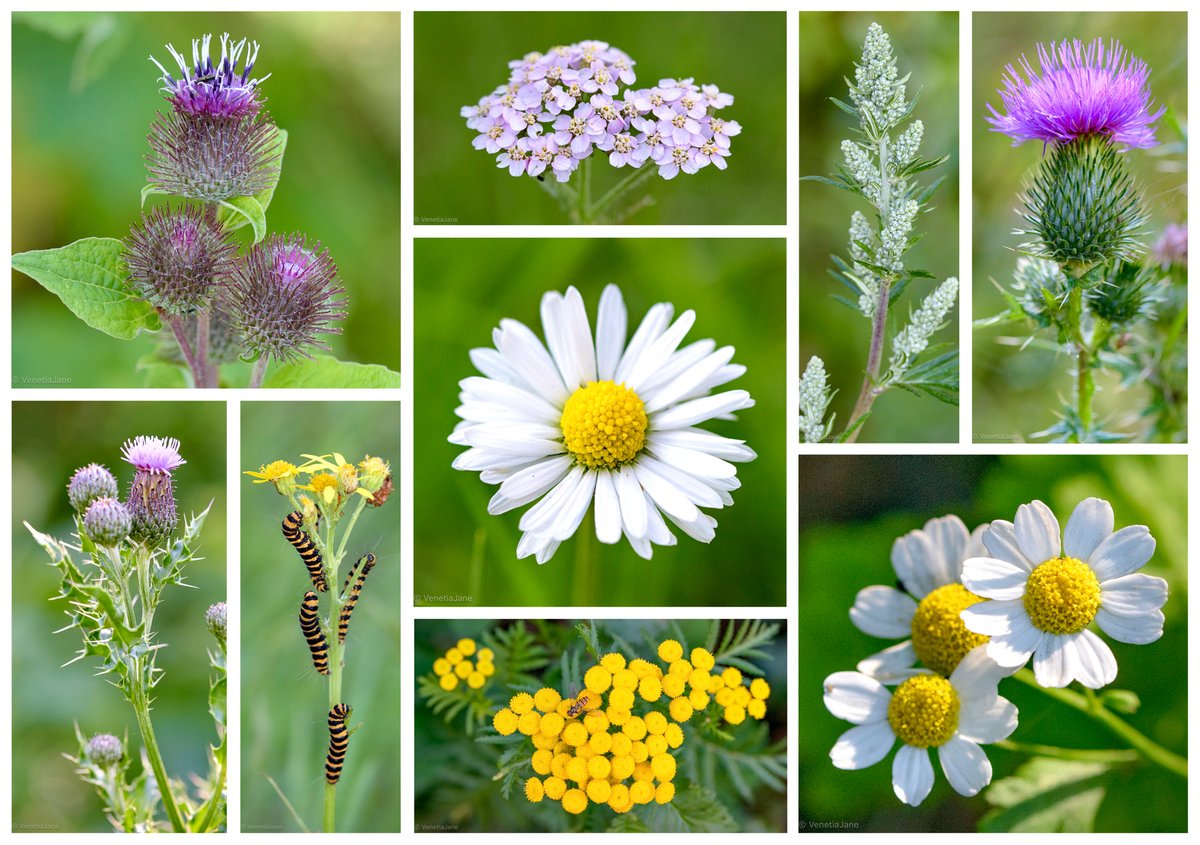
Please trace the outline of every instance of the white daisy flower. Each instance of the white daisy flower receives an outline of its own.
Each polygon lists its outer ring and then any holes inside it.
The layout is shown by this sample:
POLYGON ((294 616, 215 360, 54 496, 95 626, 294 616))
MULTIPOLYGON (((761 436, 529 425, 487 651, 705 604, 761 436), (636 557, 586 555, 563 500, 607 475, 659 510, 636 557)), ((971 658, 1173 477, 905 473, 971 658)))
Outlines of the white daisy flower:
POLYGON ((894 693, 877 680, 859 672, 837 672, 824 681, 824 703, 832 714, 857 725, 841 735, 829 754, 835 767, 847 770, 864 769, 884 759, 898 739, 902 744, 893 761, 892 776, 894 792, 902 802, 916 807, 927 797, 933 785, 934 773, 928 750, 936 747, 941 767, 954 791, 965 796, 974 796, 990 783, 993 768, 981 746, 1006 739, 1017 728, 1017 707, 997 693, 997 685, 1003 672, 987 655, 983 645, 968 652, 948 678, 932 673, 915 674, 898 685, 894 693))
POLYGON ((624 534, 637 554, 649 560, 653 546, 677 543, 665 520, 705 544, 714 538, 717 521, 700 508, 719 509, 732 504, 731 492, 740 486, 733 463, 753 460, 757 456, 744 442, 704 431, 696 425, 754 405, 746 390, 711 391, 743 375, 745 367, 730 363, 735 350, 705 339, 680 346, 696 317, 689 309, 672 322, 673 305, 662 302, 651 307, 631 338, 627 338, 627 312, 618 287, 609 284, 601 295, 594 341, 582 297, 574 287, 542 296, 541 315, 546 345, 523 323, 505 318, 493 332, 494 348, 470 350, 471 360, 483 376, 463 379, 457 415, 462 418, 449 441, 469 448, 453 461, 455 469, 479 472, 484 483, 501 485, 487 508, 494 515, 537 501, 520 518, 519 559, 531 555, 544 564, 577 529, 594 501, 596 537, 603 543, 617 543, 624 534))
POLYGON ((911 675, 917 662, 947 677, 968 652, 987 641, 987 637, 969 631, 960 618, 960 611, 983 600, 961 584, 962 561, 986 553, 981 539, 987 524, 979 526, 971 534, 958 516, 949 515, 927 521, 923 528, 912 531, 896 540, 891 550, 891 563, 903 590, 881 585, 867 587, 859 592, 850 611, 851 622, 862 632, 872 636, 903 641, 857 663, 859 671, 883 681, 895 681, 911 675))
POLYGON ((1032 657, 1037 682, 1044 687, 1064 687, 1075 680, 1092 689, 1108 685, 1117 675, 1117 663, 1109 646, 1088 627, 1093 621, 1101 630, 1122 643, 1145 644, 1161 637, 1164 618, 1161 608, 1167 599, 1168 585, 1163 579, 1135 572, 1150 560, 1157 544, 1145 525, 1128 526, 1115 532, 1112 505, 1100 498, 1088 498, 1075 507, 1060 541, 1059 523, 1048 507, 1038 500, 1017 509, 1015 523, 1001 520, 993 522, 983 538, 990 556, 965 561, 962 580, 967 589, 992 600, 967 608, 961 615, 968 629, 989 637, 988 653, 1000 666, 1021 667, 1032 657))

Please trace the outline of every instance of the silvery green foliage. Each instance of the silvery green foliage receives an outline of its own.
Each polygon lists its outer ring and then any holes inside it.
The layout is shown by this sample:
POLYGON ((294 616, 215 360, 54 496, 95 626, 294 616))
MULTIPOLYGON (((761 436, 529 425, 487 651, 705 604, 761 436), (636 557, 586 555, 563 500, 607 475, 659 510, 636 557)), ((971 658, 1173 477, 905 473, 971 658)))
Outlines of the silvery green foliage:
MULTIPOLYGON (((950 277, 937 286, 894 337, 889 365, 880 373, 881 355, 888 326, 887 313, 913 279, 935 279, 933 274, 906 266, 906 253, 924 235, 914 230, 941 178, 923 186, 915 177, 946 162, 950 157, 924 158, 919 154, 926 126, 912 116, 917 97, 908 97, 908 75, 901 75, 889 37, 877 23, 870 24, 852 83, 848 81, 849 103, 830 97, 835 106, 855 118, 854 137, 841 141, 842 162, 830 177, 806 177, 853 193, 869 203, 869 211, 854 210, 849 223, 846 259, 833 255, 833 274, 852 294, 836 298, 872 322, 871 341, 862 396, 839 441, 852 435, 865 419, 875 397, 894 386, 957 405, 958 361, 956 348, 925 361, 918 358, 930 350, 929 338, 944 325, 957 299, 958 281, 950 277)), ((822 422, 813 417, 819 404, 814 398, 806 414, 802 399, 802 430, 807 441, 817 436, 822 422)))
POLYGON ((801 435, 806 443, 823 442, 831 433, 834 422, 832 415, 827 421, 825 418, 832 395, 829 389, 823 360, 814 355, 809 361, 800 382, 799 397, 799 419, 801 435))

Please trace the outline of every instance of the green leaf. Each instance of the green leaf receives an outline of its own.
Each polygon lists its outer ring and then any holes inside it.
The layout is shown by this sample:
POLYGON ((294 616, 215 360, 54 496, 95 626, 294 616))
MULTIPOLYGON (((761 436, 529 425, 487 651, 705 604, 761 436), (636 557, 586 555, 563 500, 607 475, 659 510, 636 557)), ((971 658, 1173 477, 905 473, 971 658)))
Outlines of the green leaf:
POLYGON ((156 332, 162 328, 159 316, 150 304, 140 298, 128 283, 128 273, 122 254, 124 248, 120 240, 109 238, 86 238, 60 248, 19 253, 12 257, 12 267, 33 279, 60 298, 70 311, 90 326, 118 339, 127 340, 136 337, 142 331, 156 332))
POLYGON ((252 226, 254 235, 253 243, 257 244, 262 241, 266 234, 266 221, 265 210, 257 198, 248 197, 235 197, 228 200, 219 201, 222 215, 228 211, 231 220, 237 220, 237 224, 231 224, 227 227, 232 230, 248 223, 252 226))
POLYGON ((860 416, 857 420, 838 436, 835 442, 840 443, 847 442, 848 438, 864 424, 872 412, 868 411, 860 416))
POLYGON ((978 828, 982 832, 1090 832, 1094 829, 1095 816, 1104 798, 1111 770, 1106 764, 1036 757, 1032 759, 1018 769, 1014 776, 995 781, 984 795, 995 808, 983 817, 978 828))
MULTIPOLYGON (((264 215, 271 202, 282 171, 283 158, 286 147, 288 134, 286 130, 277 127, 276 132, 276 138, 272 152, 277 151, 278 155, 278 164, 276 180, 267 188, 250 197, 241 197, 230 200, 231 204, 241 200, 252 199, 257 201, 264 215)), ((224 225, 229 231, 235 230, 251 222, 237 210, 222 207, 218 212, 218 221, 224 225)), ((256 235, 255 244, 262 239, 256 235)))
POLYGON ((1106 689, 1100 696, 1102 704, 1112 710, 1127 715, 1136 713, 1140 707, 1141 701, 1137 693, 1131 690, 1119 689, 1106 689))
POLYGON ((718 796, 711 790, 695 784, 676 794, 671 803, 663 806, 677 814, 685 830, 692 832, 737 832, 737 825, 728 809, 718 800, 718 796))
POLYGON ((145 375, 144 386, 152 388, 185 388, 190 386, 188 380, 186 366, 179 362, 169 360, 163 357, 160 352, 152 352, 138 359, 134 367, 145 375))
POLYGON ((210 687, 208 699, 209 703, 209 711, 216 723, 221 726, 226 725, 227 701, 227 683, 225 675, 214 678, 210 687))
POLYGON ((609 833, 648 833, 652 832, 649 826, 634 811, 630 811, 623 814, 615 816, 605 831, 609 833))
POLYGON ((141 207, 144 207, 148 197, 154 195, 167 195, 168 192, 164 189, 154 184, 146 184, 141 191, 141 207))
POLYGON ((268 373, 263 386, 271 388, 386 388, 395 389, 401 386, 400 374, 380 365, 364 364, 340 361, 333 357, 323 355, 316 358, 284 365, 268 373))

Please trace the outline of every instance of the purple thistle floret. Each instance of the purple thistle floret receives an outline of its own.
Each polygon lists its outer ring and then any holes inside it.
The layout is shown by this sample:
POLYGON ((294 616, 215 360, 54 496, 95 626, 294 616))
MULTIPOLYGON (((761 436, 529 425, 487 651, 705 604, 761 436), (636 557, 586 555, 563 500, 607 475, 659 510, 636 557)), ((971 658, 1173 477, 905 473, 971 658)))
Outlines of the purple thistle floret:
POLYGON ((1037 46, 1041 72, 1037 73, 1024 55, 1020 61, 1021 72, 1010 63, 1004 77, 1005 88, 998 91, 1006 112, 1002 114, 989 104, 991 130, 1012 136, 1015 145, 1030 140, 1061 144, 1088 137, 1102 137, 1126 148, 1148 148, 1157 145, 1154 124, 1167 109, 1164 105, 1155 109, 1148 82, 1150 70, 1146 63, 1132 56, 1115 40, 1110 41, 1107 50, 1101 38, 1086 45, 1078 39, 1037 46))
POLYGON ((208 308, 223 277, 232 267, 237 248, 230 236, 217 222, 214 212, 187 205, 174 211, 161 206, 142 216, 141 222, 133 227, 125 243, 125 257, 133 287, 152 305, 169 315, 182 315, 208 308))
POLYGON ((258 56, 259 46, 257 42, 248 43, 245 38, 235 43, 226 32, 221 37, 221 58, 214 64, 210 54, 211 33, 200 39, 192 39, 192 64, 169 43, 166 47, 180 67, 179 78, 175 77, 151 55, 150 59, 162 72, 163 89, 176 111, 194 115, 209 115, 221 117, 236 117, 255 116, 259 111, 263 102, 258 93, 258 86, 271 75, 250 79, 250 73, 258 56), (243 50, 246 54, 242 72, 237 74, 236 67, 243 50))
POLYGON ((173 470, 186 463, 179 453, 180 443, 177 439, 142 435, 126 441, 122 449, 122 458, 139 470, 157 474, 164 473, 169 474, 173 470))
POLYGON ((309 245, 302 234, 288 236, 274 235, 252 249, 236 266, 229 280, 227 301, 231 318, 248 352, 255 356, 268 356, 277 361, 289 361, 299 357, 312 357, 305 347, 329 349, 320 339, 320 334, 337 334, 342 330, 332 324, 346 316, 340 296, 345 290, 339 283, 336 264, 319 242, 309 245))
POLYGON ((139 436, 125 442, 122 449, 122 458, 136 468, 126 505, 132 518, 131 536, 148 545, 160 543, 173 532, 177 524, 177 512, 173 484, 172 471, 187 462, 179 454, 180 443, 177 439, 152 436, 139 436))

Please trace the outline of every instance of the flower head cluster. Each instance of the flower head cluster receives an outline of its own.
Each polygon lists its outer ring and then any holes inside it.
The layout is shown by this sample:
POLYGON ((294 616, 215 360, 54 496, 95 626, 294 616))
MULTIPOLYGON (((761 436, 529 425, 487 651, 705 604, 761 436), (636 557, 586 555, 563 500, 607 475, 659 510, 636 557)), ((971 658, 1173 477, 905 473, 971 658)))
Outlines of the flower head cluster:
POLYGON ((472 146, 497 156, 497 165, 515 176, 527 175, 541 179, 552 173, 558 182, 567 182, 580 163, 598 149, 614 167, 658 166, 661 177, 672 180, 678 173, 695 173, 709 165, 725 170, 732 138, 742 130, 738 123, 717 117, 716 112, 733 103, 733 97, 712 85, 698 85, 691 79, 662 79, 651 88, 635 88, 634 60, 618 49, 600 41, 586 41, 527 55, 509 63, 510 79, 474 105, 464 106, 460 112, 476 135, 472 146))
POLYGON ((227 602, 218 602, 210 606, 207 610, 205 616, 206 627, 223 646, 227 635, 227 602))
POLYGON ((907 109, 906 81, 900 77, 890 38, 878 23, 872 22, 869 27, 864 43, 861 61, 856 65, 855 82, 849 89, 850 98, 858 109, 869 137, 890 127, 902 118, 907 109))
POLYGON ((827 422, 825 418, 832 395, 829 389, 823 360, 816 356, 811 357, 801 378, 799 390, 799 421, 801 433, 806 443, 820 443, 828 437, 833 424, 832 417, 827 422))
POLYGON ((433 671, 441 688, 448 692, 457 688, 461 682, 473 690, 482 689, 495 673, 494 652, 489 648, 477 648, 476 642, 470 638, 463 638, 433 662, 433 671))
POLYGON ((1165 105, 1155 108, 1148 83, 1150 70, 1145 62, 1129 55, 1119 42, 1113 40, 1106 46, 1100 37, 1087 44, 1077 39, 1047 45, 1039 44, 1037 49, 1041 72, 1036 72, 1026 57, 1019 59, 1020 70, 1008 64, 1000 96, 1006 112, 1002 114, 989 104, 991 116, 987 118, 993 130, 1011 136, 1016 145, 1028 140, 1040 140, 1044 143, 1064 144, 1090 137, 1101 137, 1123 147, 1148 148, 1157 145, 1154 124, 1166 110, 1165 105))
POLYGON ((126 242, 126 259, 132 284, 145 300, 168 315, 182 315, 207 308, 226 274, 232 269, 236 246, 229 234, 219 225, 213 212, 186 205, 176 210, 159 206, 143 216, 141 222, 133 227, 126 242))
POLYGON ((128 505, 132 518, 131 537, 148 545, 156 545, 166 539, 174 530, 178 521, 172 471, 187 462, 179 454, 180 443, 177 439, 152 436, 140 436, 125 442, 121 457, 136 468, 128 499, 128 505))
POLYGON ((340 508, 356 494, 371 504, 391 478, 389 462, 377 457, 367 456, 357 464, 350 463, 340 452, 321 455, 304 454, 304 463, 298 466, 286 460, 276 460, 244 473, 254 479, 253 484, 271 483, 279 494, 293 500, 299 490, 309 491, 325 510, 340 508))
POLYGON ((959 283, 956 278, 951 277, 942 282, 935 290, 926 297, 916 312, 912 313, 908 324, 893 338, 890 365, 891 372, 898 376, 907 370, 914 359, 926 349, 931 336, 945 325, 946 316, 957 301, 959 283))
POLYGON ((520 693, 493 716, 493 727, 504 737, 518 732, 530 738, 534 749, 530 760, 534 774, 525 781, 525 795, 530 802, 556 801, 573 816, 582 813, 590 804, 605 805, 619 815, 630 811, 636 804, 670 803, 675 795, 676 756, 672 753, 686 741, 682 725, 715 704, 728 724, 739 724, 747 717, 762 719, 771 689, 760 677, 745 685, 740 671, 732 667, 719 669, 712 654, 703 648, 694 648, 686 658, 680 642, 668 638, 658 645, 658 663, 613 652, 605 655, 584 674, 585 689, 570 699, 546 687, 533 694, 520 693))
POLYGON ((192 60, 190 64, 171 44, 165 45, 180 68, 177 79, 151 55, 151 60, 162 72, 163 89, 176 111, 194 115, 210 115, 222 117, 255 116, 263 104, 257 88, 270 74, 260 79, 249 77, 260 50, 257 42, 247 45, 247 39, 234 42, 226 32, 221 37, 221 57, 215 64, 210 53, 211 33, 192 41, 192 60), (245 61, 241 74, 235 69, 245 49, 245 61))

